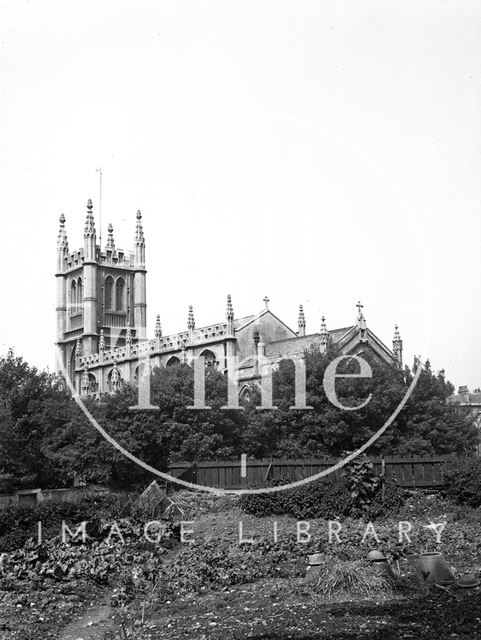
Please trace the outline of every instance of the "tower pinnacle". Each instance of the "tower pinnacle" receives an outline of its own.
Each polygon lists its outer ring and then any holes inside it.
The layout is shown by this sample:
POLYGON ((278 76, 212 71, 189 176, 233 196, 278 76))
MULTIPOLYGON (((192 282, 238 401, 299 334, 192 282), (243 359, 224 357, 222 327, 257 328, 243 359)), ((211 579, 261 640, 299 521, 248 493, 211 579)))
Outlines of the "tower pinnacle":
MULTIPOLYGON (((59 220, 60 224, 59 229, 57 244, 57 272, 59 273, 65 270, 66 266, 66 259, 68 256, 68 244, 66 232, 65 227, 65 215, 62 213, 59 220)), ((63 299, 64 294, 59 291, 58 295, 63 299)))
POLYGON ((115 245, 113 233, 113 226, 110 222, 108 225, 108 236, 106 245, 106 249, 110 250, 115 251, 115 245))
POLYGON ((306 322, 304 313, 303 306, 302 304, 299 305, 298 324, 298 335, 301 336, 305 336, 306 328, 306 322))
POLYGON ((193 310, 193 306, 189 305, 188 321, 187 326, 190 331, 191 331, 196 328, 195 327, 195 323, 193 310))
POLYGON ((155 337, 158 338, 162 337, 162 332, 160 319, 160 315, 157 315, 156 317, 155 330, 155 337))
POLYGON ((95 237, 96 233, 95 230, 95 226, 93 214, 93 206, 92 201, 90 198, 87 203, 87 210, 85 227, 84 234, 84 238, 95 237))
POLYGON ((226 316, 227 320, 233 320, 234 318, 234 314, 231 296, 229 293, 227 296, 227 305, 226 316))
POLYGON ((321 348, 324 353, 326 349, 329 339, 329 333, 327 329, 326 322, 326 320, 324 316, 322 316, 321 319, 320 338, 321 348))
POLYGON ((136 214, 137 223, 136 226, 136 230, 135 241, 137 246, 144 244, 145 240, 143 229, 141 221, 142 217, 141 211, 139 209, 136 214))
POLYGON ((66 232, 65 227, 65 223, 66 219, 64 214, 62 212, 59 219, 60 224, 59 229, 58 240, 57 245, 59 249, 64 249, 64 248, 68 250, 68 244, 66 232))
POLYGON ((403 342, 400 335, 397 324, 396 323, 393 339, 393 353, 395 354, 399 367, 402 367, 402 362, 403 342))

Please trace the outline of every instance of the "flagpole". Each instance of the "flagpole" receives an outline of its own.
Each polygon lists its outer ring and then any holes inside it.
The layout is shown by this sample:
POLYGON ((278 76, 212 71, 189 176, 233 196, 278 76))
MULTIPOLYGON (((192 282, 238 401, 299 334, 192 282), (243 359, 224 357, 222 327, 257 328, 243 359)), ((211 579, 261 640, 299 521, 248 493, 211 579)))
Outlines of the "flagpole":
POLYGON ((100 181, 99 188, 99 244, 101 249, 102 233, 102 168, 99 168, 95 170, 100 173, 99 177, 100 181))

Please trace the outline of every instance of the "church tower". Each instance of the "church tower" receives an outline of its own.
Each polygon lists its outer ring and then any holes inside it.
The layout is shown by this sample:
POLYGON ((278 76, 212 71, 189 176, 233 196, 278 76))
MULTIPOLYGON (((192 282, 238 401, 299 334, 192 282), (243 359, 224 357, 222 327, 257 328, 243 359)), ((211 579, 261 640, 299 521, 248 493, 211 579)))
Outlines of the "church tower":
POLYGON ((73 380, 80 356, 89 356, 137 342, 146 336, 146 290, 145 241, 140 214, 138 210, 135 234, 135 250, 126 255, 123 250, 115 246, 113 227, 109 223, 107 243, 103 252, 97 241, 92 201, 88 200, 87 207, 83 248, 69 253, 65 224, 65 215, 61 215, 57 246, 57 321, 58 369, 63 365, 73 380))

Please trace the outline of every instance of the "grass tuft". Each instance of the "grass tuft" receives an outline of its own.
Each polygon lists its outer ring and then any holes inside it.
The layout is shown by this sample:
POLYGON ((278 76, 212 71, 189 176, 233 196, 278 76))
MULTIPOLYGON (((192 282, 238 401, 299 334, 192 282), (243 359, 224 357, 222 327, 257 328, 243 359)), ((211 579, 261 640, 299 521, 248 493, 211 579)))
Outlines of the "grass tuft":
POLYGON ((306 586, 312 593, 320 595, 329 600, 337 600, 367 598, 371 598, 381 595, 392 595, 395 590, 395 585, 393 580, 377 572, 370 563, 364 560, 342 561, 335 558, 326 557, 320 568, 317 580, 306 586))

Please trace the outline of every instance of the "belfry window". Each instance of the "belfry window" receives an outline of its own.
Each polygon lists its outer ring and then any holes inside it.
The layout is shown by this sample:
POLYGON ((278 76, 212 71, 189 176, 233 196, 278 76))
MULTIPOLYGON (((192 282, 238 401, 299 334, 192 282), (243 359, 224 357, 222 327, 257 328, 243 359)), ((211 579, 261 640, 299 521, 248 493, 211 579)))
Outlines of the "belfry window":
POLYGON ((124 279, 120 277, 116 282, 116 310, 121 312, 124 308, 124 297, 125 283, 124 279))
POLYGON ((77 291, 77 308, 76 312, 78 313, 82 311, 83 309, 83 285, 82 278, 78 278, 77 291))
POLYGON ((74 315, 76 313, 77 303, 77 285, 75 280, 74 279, 71 283, 70 294, 70 315, 74 315))
POLYGON ((105 299, 105 310, 112 310, 113 306, 113 278, 110 276, 108 276, 105 281, 104 297, 105 299))

